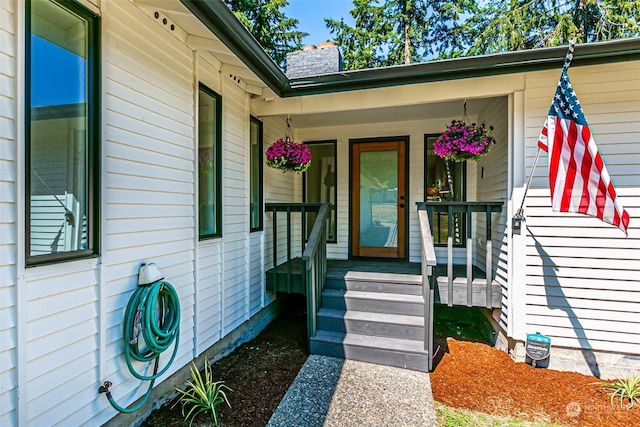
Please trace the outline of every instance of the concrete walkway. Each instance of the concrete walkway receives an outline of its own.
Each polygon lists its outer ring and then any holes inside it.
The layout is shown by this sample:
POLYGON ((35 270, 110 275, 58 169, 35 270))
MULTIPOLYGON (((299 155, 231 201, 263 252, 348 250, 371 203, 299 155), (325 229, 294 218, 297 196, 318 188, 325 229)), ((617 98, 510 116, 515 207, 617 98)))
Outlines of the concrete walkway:
POLYGON ((413 427, 417 426, 426 427, 438 425, 436 418, 429 377, 426 373, 356 361, 346 360, 311 354, 305 363, 268 423, 267 427, 365 427, 374 426, 413 427))

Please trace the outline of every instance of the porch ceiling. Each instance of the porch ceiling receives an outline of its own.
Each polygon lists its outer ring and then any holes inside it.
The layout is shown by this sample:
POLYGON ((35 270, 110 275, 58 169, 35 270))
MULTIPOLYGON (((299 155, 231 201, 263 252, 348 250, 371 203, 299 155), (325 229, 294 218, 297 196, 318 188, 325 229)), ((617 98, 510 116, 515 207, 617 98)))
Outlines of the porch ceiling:
MULTIPOLYGON (((412 121, 431 119, 439 119, 450 120, 456 118, 462 118, 464 100, 451 101, 389 107, 384 107, 343 111, 291 115, 295 128, 314 128, 332 126, 342 126, 412 121)), ((468 116, 473 120, 477 112, 487 108, 494 98, 482 98, 467 101, 468 116)))

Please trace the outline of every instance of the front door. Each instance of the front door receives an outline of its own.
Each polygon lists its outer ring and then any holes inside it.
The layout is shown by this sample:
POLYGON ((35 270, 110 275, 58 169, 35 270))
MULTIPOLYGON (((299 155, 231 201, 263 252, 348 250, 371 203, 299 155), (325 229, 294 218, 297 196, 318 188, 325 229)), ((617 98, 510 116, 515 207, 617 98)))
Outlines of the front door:
POLYGON ((383 142, 352 142, 351 155, 352 186, 351 197, 351 256, 359 257, 405 258, 406 220, 406 140, 383 142))

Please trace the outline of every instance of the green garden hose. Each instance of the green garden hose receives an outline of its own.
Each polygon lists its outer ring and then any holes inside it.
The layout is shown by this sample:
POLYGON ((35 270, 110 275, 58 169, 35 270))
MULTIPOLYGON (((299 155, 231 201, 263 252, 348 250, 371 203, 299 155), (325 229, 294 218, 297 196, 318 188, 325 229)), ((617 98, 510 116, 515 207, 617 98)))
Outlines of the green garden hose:
POLYGON ((179 341, 180 307, 179 298, 171 283, 160 280, 151 284, 140 286, 135 290, 128 303, 123 324, 124 354, 127 366, 132 375, 141 380, 150 382, 149 387, 139 403, 130 408, 126 408, 117 404, 113 398, 109 389, 113 384, 106 380, 99 389, 99 393, 105 393, 111 405, 117 410, 124 413, 135 412, 143 406, 150 396, 155 380, 166 372, 176 357, 179 341), (133 366, 133 360, 141 362, 154 362, 153 375, 141 375, 133 366), (160 354, 168 349, 173 343, 174 347, 172 356, 164 368, 158 372, 160 354), (145 346, 141 348, 138 341, 141 334, 145 346))

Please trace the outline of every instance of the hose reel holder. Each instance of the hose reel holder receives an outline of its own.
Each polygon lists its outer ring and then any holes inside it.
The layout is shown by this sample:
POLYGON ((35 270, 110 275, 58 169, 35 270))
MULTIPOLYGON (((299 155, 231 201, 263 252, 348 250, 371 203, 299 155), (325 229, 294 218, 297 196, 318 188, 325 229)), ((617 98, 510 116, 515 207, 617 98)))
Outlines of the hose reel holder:
POLYGON ((109 389, 113 384, 109 381, 105 381, 99 389, 99 393, 105 393, 111 405, 117 410, 124 413, 134 412, 141 408, 149 398, 156 379, 165 373, 170 367, 176 356, 179 343, 179 330, 181 309, 178 295, 174 288, 164 277, 155 263, 141 264, 138 276, 138 286, 130 298, 125 311, 123 326, 124 355, 128 369, 133 376, 143 381, 151 381, 145 394, 139 403, 130 408, 123 407, 115 402, 109 389), (133 361, 154 363, 152 375, 145 375, 138 372, 133 365, 133 361), (160 354, 169 349, 173 344, 173 351, 170 359, 166 366, 158 372, 160 354))

